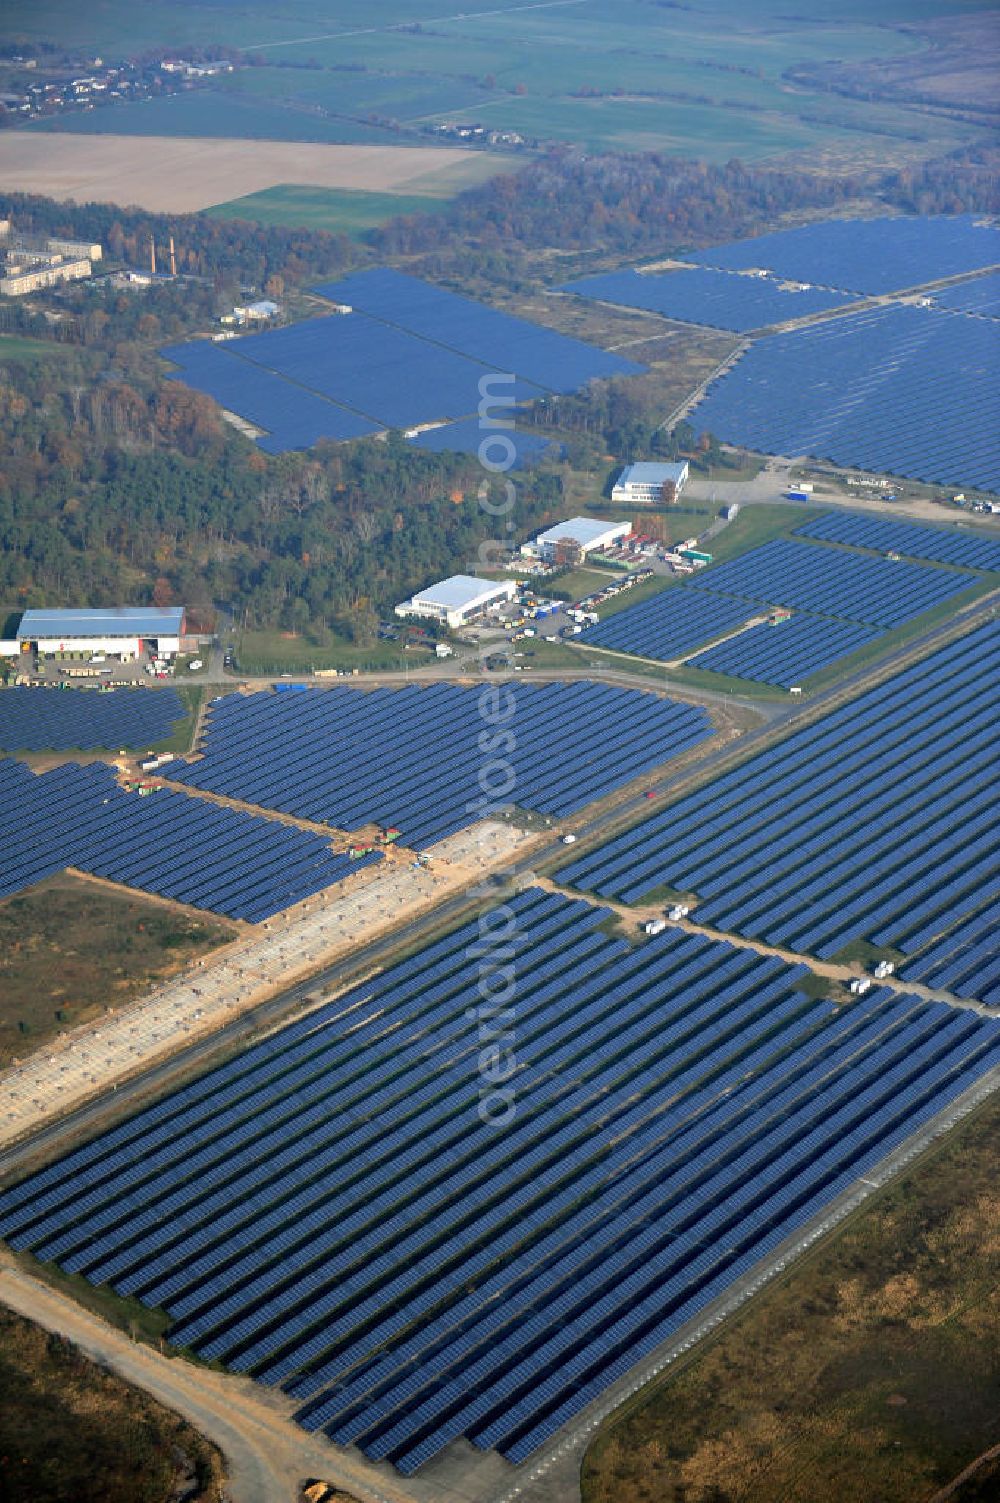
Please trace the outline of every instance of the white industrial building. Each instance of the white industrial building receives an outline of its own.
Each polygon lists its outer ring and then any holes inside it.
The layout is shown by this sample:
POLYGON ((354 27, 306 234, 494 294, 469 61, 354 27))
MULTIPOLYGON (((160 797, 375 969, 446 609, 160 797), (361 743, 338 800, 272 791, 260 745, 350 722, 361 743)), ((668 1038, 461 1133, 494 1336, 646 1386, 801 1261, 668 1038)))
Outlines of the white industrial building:
POLYGON ((23 651, 34 647, 40 654, 61 653, 102 653, 127 661, 138 659, 144 648, 151 648, 161 655, 171 655, 179 652, 185 631, 184 607, 108 607, 89 609, 36 609, 25 611, 15 636, 23 651))
POLYGON ((395 607, 395 614, 400 617, 415 617, 434 620, 455 630, 494 607, 516 597, 518 589, 517 583, 511 580, 489 581, 470 576, 456 575, 431 586, 395 607))
POLYGON ((665 486, 673 485, 673 500, 679 499, 688 478, 689 470, 687 461, 674 462, 639 462, 626 466, 614 484, 611 498, 615 503, 632 504, 656 504, 663 502, 665 486))
POLYGON ((522 554, 529 557, 538 557, 550 562, 563 552, 569 554, 576 553, 581 557, 609 548, 632 531, 630 522, 615 523, 584 517, 573 517, 565 522, 557 524, 538 535, 533 541, 522 546, 522 554))

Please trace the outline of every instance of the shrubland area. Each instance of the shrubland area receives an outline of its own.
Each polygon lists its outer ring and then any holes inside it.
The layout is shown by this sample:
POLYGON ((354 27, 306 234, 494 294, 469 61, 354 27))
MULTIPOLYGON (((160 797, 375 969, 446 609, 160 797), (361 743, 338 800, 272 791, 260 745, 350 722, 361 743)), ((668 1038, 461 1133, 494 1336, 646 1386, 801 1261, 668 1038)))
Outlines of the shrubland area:
POLYGON ((821 1498, 857 1503, 928 1503, 968 1467, 970 1476, 947 1495, 951 1503, 986 1503, 1000 1495, 1000 1456, 996 1455, 996 1396, 1000 1373, 1000 1310, 996 1298, 996 1270, 1000 1252, 1000 1209, 995 1170, 1000 1138, 1000 1102, 995 1097, 960 1129, 772 1287, 667 1379, 643 1393, 604 1427, 583 1464, 583 1503, 811 1503, 821 1498))
POLYGON ((208 915, 188 915, 140 895, 113 890, 93 880, 62 874, 0 903, 0 1067, 39 1048, 60 1031, 100 1018, 108 1008, 122 1005, 235 936, 232 927, 208 915))
POLYGON ((181 1497, 189 1503, 212 1503, 223 1495, 224 1475, 221 1455, 191 1425, 109 1371, 97 1366, 66 1338, 48 1333, 0 1306, 0 1495, 6 1503, 172 1503, 181 1497))

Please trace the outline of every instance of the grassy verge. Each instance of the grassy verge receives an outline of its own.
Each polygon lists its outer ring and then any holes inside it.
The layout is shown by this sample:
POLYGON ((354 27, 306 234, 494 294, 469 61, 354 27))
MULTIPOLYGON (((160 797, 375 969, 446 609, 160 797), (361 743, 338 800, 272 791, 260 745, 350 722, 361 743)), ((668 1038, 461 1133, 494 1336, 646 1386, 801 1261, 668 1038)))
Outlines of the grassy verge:
MULTIPOLYGON (((846 1227, 723 1328, 721 1334, 667 1381, 643 1392, 623 1414, 603 1427, 583 1464, 583 1496, 586 1503, 811 1503, 820 1498, 852 1503, 923 1503, 996 1442, 996 1392, 1000 1366, 1000 1306, 995 1298, 995 1268, 1000 1249, 996 1160, 1000 1144, 1000 1099, 996 1098, 847 1223, 846 1227)), ((954 1497, 957 1503, 985 1503, 1000 1496, 1000 1467, 986 1463, 954 1497)))
POLYGON ((0 903, 0 1061, 3 1065, 43 1047, 60 1030, 99 1018, 107 1007, 125 1003, 234 936, 230 926, 208 917, 198 919, 170 911, 139 895, 118 895, 74 876, 60 875, 0 903))
POLYGON ((49 1333, 9 1311, 0 1309, 0 1495, 6 1503, 169 1503, 182 1498, 189 1503, 207 1503, 222 1496, 225 1468, 220 1453, 191 1425, 135 1387, 89 1360, 69 1340, 49 1333))
POLYGON ((236 650, 236 662, 240 673, 255 674, 308 673, 315 670, 338 669, 354 670, 393 669, 424 666, 433 659, 432 653, 417 651, 404 652, 399 642, 376 642, 369 645, 356 645, 334 635, 328 643, 319 645, 302 636, 292 636, 276 631, 253 631, 241 634, 236 650))

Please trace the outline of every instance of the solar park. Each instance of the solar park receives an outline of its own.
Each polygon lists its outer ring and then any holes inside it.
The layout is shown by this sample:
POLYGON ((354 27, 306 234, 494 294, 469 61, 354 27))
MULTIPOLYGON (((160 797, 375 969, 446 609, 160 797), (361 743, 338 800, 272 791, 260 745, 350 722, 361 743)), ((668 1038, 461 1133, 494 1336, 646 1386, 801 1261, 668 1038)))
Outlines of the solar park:
POLYGON ((963 593, 983 578, 965 566, 945 569, 923 561, 923 554, 941 554, 941 564, 976 559, 980 569, 1000 564, 1000 548, 988 539, 963 538, 931 529, 878 521, 848 513, 814 519, 796 530, 796 538, 777 538, 728 562, 709 567, 695 578, 612 615, 581 633, 581 643, 664 662, 688 661, 691 666, 788 689, 877 640, 880 635, 963 593), (869 557, 871 539, 895 538, 900 550, 918 550, 921 563, 869 557), (759 622, 762 607, 794 608, 796 614, 786 620, 759 622), (821 545, 861 542, 869 539, 868 551, 821 545))
POLYGON ((936 291, 933 295, 936 304, 952 311, 985 317, 1000 318, 1000 272, 993 272, 968 282, 961 283, 936 291))
MULTIPOLYGON (((164 774, 183 784, 351 831, 374 822, 400 828, 404 844, 416 847, 439 840, 480 818, 485 799, 477 779, 483 756, 478 748, 483 726, 479 691, 448 684, 361 692, 347 688, 224 696, 211 704, 201 757, 188 763, 171 763, 164 774)), ((543 815, 564 816, 701 743, 713 732, 704 709, 639 692, 590 683, 552 684, 502 690, 504 721, 516 744, 510 753, 517 804, 543 815)))
POLYGON ((729 270, 765 269, 778 276, 819 286, 877 296, 1000 265, 1000 229, 974 213, 951 216, 906 216, 824 221, 789 230, 777 231, 699 252, 691 258, 704 265, 729 270))
POLYGON ((855 300, 854 294, 713 269, 686 267, 661 272, 626 270, 593 275, 562 285, 562 291, 623 306, 644 309, 674 320, 742 332, 746 332, 846 305, 855 300))
POLYGON ((17 687, 0 692, 0 751, 22 751, 26 752, 113 749, 121 747, 141 747, 168 739, 188 712, 174 689, 150 690, 117 689, 102 691, 61 688, 57 690, 17 687))
POLYGON ((175 375, 262 430, 259 445, 270 452, 307 448, 322 438, 345 440, 393 428, 452 423, 453 446, 474 453, 483 435, 476 419, 485 388, 496 411, 555 392, 577 391, 593 379, 638 373, 643 366, 400 273, 386 270, 368 272, 314 289, 321 295, 352 310, 218 343, 195 341, 163 348, 160 353, 179 368, 175 375))
POLYGON ((0 898, 16 893, 70 866, 99 877, 237 919, 259 922, 379 859, 377 853, 354 860, 334 852, 322 835, 162 789, 148 798, 121 788, 107 765, 68 763, 36 777, 23 763, 0 758, 0 898))
POLYGON ((412 1474, 459 1437, 517 1463, 882 1159, 1000 1060, 1000 1021, 907 994, 876 990, 843 1009, 805 995, 805 968, 676 929, 634 948, 603 931, 606 909, 531 888, 510 902, 518 970, 517 1118, 501 1133, 476 1118, 478 1032, 469 1012, 479 993, 478 922, 453 931, 0 1194, 0 1230, 12 1245, 170 1314, 169 1340, 292 1395, 300 1423, 412 1474))
MULTIPOLYGON (((697 918, 712 926, 829 960, 860 940, 911 957, 970 917, 995 893, 1000 869, 1000 813, 970 785, 969 768, 979 768, 987 788, 996 769, 995 719, 1000 690, 1000 625, 990 624, 971 633, 793 734, 560 872, 562 882, 629 903, 663 886, 697 896, 697 918)), ((964 982, 974 989, 990 984, 996 967, 977 971, 974 956, 964 982)))
POLYGON ((774 335, 755 343, 713 387, 695 410, 692 423, 724 440, 766 453, 813 456, 876 473, 886 472, 934 484, 970 484, 989 491, 1000 491, 1000 433, 996 395, 1000 378, 1000 355, 991 322, 908 305, 888 305, 774 335))

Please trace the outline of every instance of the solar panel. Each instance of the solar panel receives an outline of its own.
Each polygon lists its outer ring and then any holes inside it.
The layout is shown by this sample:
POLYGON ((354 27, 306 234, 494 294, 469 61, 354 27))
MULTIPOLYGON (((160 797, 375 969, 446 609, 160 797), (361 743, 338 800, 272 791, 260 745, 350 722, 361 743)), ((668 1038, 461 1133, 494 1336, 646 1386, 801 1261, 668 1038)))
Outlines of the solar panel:
POLYGON ((516 1116, 501 1132, 478 1115, 480 1039, 469 1001, 480 995, 482 923, 476 919, 315 1010, 0 1194, 0 1232, 12 1243, 171 1313, 170 1338, 294 1396, 300 1424, 413 1473, 459 1437, 518 1462, 820 1210, 1000 1060, 1000 1021, 879 989, 839 1011, 799 990, 806 968, 676 929, 631 948, 601 929, 608 910, 532 888, 511 898, 502 913, 516 956, 516 1116))
POLYGON ((593 275, 562 285, 560 290, 588 298, 659 313, 668 318, 742 333, 851 303, 855 295, 807 286, 773 277, 760 277, 716 270, 690 267, 658 272, 633 269, 593 275))

